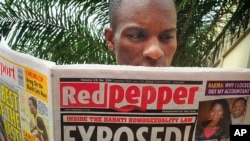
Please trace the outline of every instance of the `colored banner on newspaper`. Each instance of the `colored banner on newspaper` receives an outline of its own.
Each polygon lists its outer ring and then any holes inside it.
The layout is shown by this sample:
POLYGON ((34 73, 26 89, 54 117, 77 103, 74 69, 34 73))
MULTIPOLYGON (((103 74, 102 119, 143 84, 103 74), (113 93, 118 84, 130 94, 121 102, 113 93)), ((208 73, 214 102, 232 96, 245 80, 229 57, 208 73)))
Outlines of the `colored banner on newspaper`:
POLYGON ((148 81, 144 80, 133 80, 111 79, 95 79, 86 78, 88 79, 80 78, 62 78, 60 81, 60 108, 87 108, 94 109, 96 108, 111 109, 122 112, 129 112, 135 110, 143 111, 152 110, 160 110, 169 109, 168 106, 172 104, 176 105, 175 109, 184 105, 192 105, 196 102, 195 99, 197 94, 199 90, 199 85, 202 85, 202 81, 177 81, 173 80, 167 81, 165 83, 158 80, 152 80, 148 81))
POLYGON ((232 81, 207 81, 207 85, 205 93, 207 95, 239 95, 249 95, 250 93, 250 81, 239 81, 236 80, 232 81))

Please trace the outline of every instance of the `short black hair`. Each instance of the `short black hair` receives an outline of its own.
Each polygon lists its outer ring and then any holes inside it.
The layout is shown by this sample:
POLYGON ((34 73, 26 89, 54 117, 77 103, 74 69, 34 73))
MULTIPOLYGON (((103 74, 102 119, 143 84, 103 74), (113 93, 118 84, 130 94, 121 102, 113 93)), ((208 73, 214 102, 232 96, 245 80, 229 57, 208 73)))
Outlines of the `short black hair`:
MULTIPOLYGON (((121 6, 122 0, 109 0, 109 14, 110 26, 111 28, 115 28, 115 25, 117 9, 121 6)), ((175 0, 172 0, 174 4, 175 6, 175 0)), ((131 1, 132 3, 132 0, 131 1)))
POLYGON ((241 99, 244 103, 246 107, 247 101, 245 98, 241 97, 240 97, 236 99, 235 99, 232 105, 232 108, 234 106, 237 101, 241 101, 241 99))
POLYGON ((37 101, 35 97, 31 96, 30 98, 29 96, 29 99, 32 103, 35 108, 37 109, 37 101))
POLYGON ((115 23, 114 24, 115 19, 115 15, 116 11, 120 5, 122 0, 109 0, 109 15, 110 23, 110 27, 113 28, 115 23))
POLYGON ((231 120, 230 113, 229 105, 226 99, 219 99, 212 101, 212 102, 210 106, 210 110, 214 108, 213 107, 217 104, 221 105, 223 109, 223 117, 224 118, 220 119, 219 124, 220 126, 225 127, 226 127, 231 124, 231 120))

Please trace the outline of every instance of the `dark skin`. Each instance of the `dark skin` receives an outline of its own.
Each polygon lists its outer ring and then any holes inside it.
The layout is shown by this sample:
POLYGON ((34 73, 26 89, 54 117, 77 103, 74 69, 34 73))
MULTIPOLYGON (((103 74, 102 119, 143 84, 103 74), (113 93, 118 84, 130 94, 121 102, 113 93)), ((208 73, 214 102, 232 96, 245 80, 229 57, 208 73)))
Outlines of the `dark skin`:
POLYGON ((122 65, 145 66, 163 67, 170 66, 173 57, 177 47, 176 34, 176 22, 177 22, 175 5, 172 0, 138 0, 134 1, 128 0, 123 0, 119 7, 116 11, 116 15, 114 25, 110 28, 105 29, 105 36, 110 50, 115 52, 116 56, 117 64, 122 65))
POLYGON ((231 112, 234 118, 238 118, 244 115, 246 110, 246 105, 245 101, 241 100, 237 100, 234 104, 232 108, 232 112, 231 112))

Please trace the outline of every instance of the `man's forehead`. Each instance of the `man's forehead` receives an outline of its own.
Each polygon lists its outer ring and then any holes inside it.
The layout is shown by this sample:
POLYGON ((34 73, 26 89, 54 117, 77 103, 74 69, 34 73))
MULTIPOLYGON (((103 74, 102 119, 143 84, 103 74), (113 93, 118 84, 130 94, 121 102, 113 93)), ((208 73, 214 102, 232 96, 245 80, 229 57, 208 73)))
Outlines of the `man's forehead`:
POLYGON ((237 104, 241 104, 246 102, 242 99, 241 99, 239 101, 238 99, 235 103, 237 104))
POLYGON ((150 15, 151 17, 153 13, 154 15, 159 17, 162 16, 164 16, 160 18, 166 17, 166 18, 170 19, 171 16, 173 18, 170 20, 176 20, 177 14, 176 16, 176 11, 174 3, 173 4, 172 0, 136 0, 131 2, 131 0, 123 0, 116 12, 117 16, 117 18, 122 17, 122 18, 127 17, 135 17, 139 16, 143 17, 147 17, 147 15, 152 14, 150 15))
POLYGON ((152 20, 156 22, 164 22, 166 25, 169 21, 170 22, 171 26, 175 26, 177 21, 177 16, 175 6, 173 0, 133 0, 135 1, 129 0, 121 0, 119 4, 117 2, 114 6, 112 19, 113 29, 115 30, 119 24, 129 22, 134 22, 140 24, 140 20, 142 22, 152 21, 152 20))
POLYGON ((125 8, 123 9, 132 8, 138 9, 142 8, 140 9, 146 8, 150 8, 159 7, 167 9, 173 6, 173 1, 171 0, 133 0, 135 1, 127 0, 121 0, 121 2, 119 6, 119 8, 125 8))

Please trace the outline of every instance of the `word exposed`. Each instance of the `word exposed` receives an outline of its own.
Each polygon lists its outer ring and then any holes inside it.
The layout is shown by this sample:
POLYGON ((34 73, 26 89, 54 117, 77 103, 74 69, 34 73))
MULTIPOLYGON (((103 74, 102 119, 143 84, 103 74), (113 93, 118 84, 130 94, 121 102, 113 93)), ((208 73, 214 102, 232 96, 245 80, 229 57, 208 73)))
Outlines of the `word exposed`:
POLYGON ((176 127, 145 127, 145 126, 137 128, 138 129, 127 127, 129 126, 122 126, 118 128, 115 130, 110 127, 106 126, 91 126, 87 127, 83 126, 64 126, 64 134, 63 136, 64 140, 71 141, 79 141, 77 140, 91 141, 93 140, 102 141, 121 140, 125 138, 129 141, 133 141, 137 140, 142 141, 150 140, 151 141, 155 141, 163 139, 167 141, 170 141, 174 136, 176 141, 180 141, 182 140, 186 141, 190 139, 191 126, 186 126, 182 129, 180 129, 176 127), (75 134, 69 134, 71 133, 77 133, 75 134), (147 138, 144 137, 147 136, 147 138))

